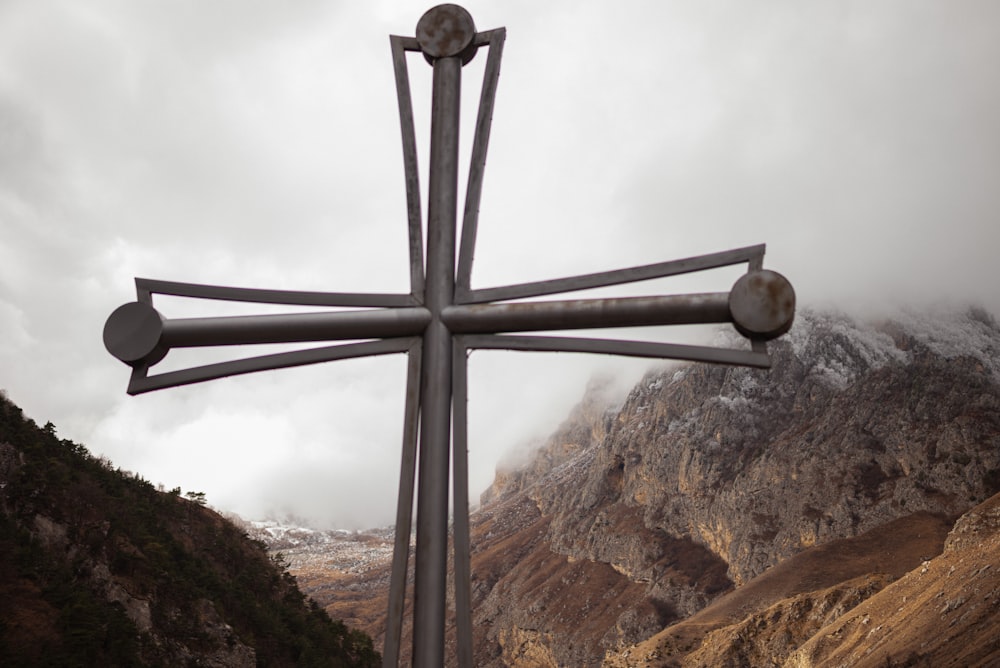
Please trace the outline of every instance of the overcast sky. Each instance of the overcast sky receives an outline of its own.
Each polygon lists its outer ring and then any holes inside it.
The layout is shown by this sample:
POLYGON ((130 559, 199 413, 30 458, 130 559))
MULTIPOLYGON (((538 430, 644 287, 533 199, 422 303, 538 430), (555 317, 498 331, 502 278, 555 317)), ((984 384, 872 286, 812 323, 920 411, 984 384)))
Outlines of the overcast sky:
MULTIPOLYGON (((157 484, 205 492, 210 505, 252 517, 291 512, 327 526, 358 527, 389 524, 394 514, 405 366, 402 356, 264 373, 127 398, 128 369, 104 351, 100 335, 108 313, 135 297, 132 277, 299 290, 404 292, 408 290, 404 182, 388 34, 412 35, 425 6, 418 3, 248 0, 6 0, 0 6, 0 387, 33 418, 157 484)), ((789 276, 803 305, 872 310, 945 301, 978 303, 1000 314, 998 251, 1000 200, 1000 4, 991 0, 847 2, 719 1, 522 2, 466 2, 479 30, 508 27, 485 184, 473 286, 483 287, 618 268, 767 242, 766 266, 789 276)), ((472 495, 486 487, 502 453, 557 426, 595 371, 620 372, 633 381, 646 365, 585 356, 476 352, 470 362, 472 495)), ((409 59, 422 161, 427 159, 430 68, 417 55, 409 59)), ((737 274, 721 272, 631 288, 665 293, 727 290, 737 274)), ((219 303, 161 299, 155 304, 168 318, 236 312, 219 303)), ((465 68, 466 114, 474 115, 485 52, 465 68)), ((218 354, 174 352, 161 365, 177 368, 218 354)), ((708 336, 658 331, 650 338, 708 336)))

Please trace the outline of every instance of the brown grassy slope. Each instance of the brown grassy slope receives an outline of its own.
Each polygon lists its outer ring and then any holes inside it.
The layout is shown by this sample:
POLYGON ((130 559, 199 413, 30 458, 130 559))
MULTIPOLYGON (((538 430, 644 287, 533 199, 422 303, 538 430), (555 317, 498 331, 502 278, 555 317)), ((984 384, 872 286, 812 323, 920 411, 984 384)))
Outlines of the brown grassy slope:
POLYGON ((738 623, 723 627, 708 634, 697 649, 684 657, 683 666, 741 667, 748 666, 783 666, 790 655, 822 628, 876 593, 893 580, 886 574, 870 574, 855 578, 826 589, 801 594, 778 602, 763 611, 750 615, 738 623))
MULTIPOLYGON (((477 639, 477 664, 529 665, 535 662, 530 655, 539 649, 538 637, 552 638, 571 637, 576 640, 577 662, 585 656, 601 655, 601 642, 611 630, 612 623, 625 605, 642 597, 643 587, 633 583, 606 564, 585 560, 575 561, 551 551, 545 539, 546 518, 539 518, 533 527, 516 533, 490 550, 475 556, 473 565, 477 577, 496 578, 489 594, 477 607, 474 617, 477 639), (518 601, 519 612, 512 612, 506 601, 518 601)), ((571 660, 552 653, 553 666, 571 660)))
POLYGON ((823 628, 792 657, 786 665, 797 667, 814 666, 818 668, 848 665, 857 668, 892 666, 924 666, 938 668, 974 668, 1000 665, 1000 494, 976 507, 960 519, 948 537, 943 554, 916 568, 833 623, 823 628))
MULTIPOLYGON (((872 573, 881 573, 894 577, 900 577, 929 557, 941 552, 945 536, 951 525, 948 520, 926 513, 918 513, 891 522, 859 536, 835 541, 809 549, 781 563, 687 619, 671 626, 625 652, 608 658, 605 665, 617 667, 639 665, 664 666, 701 665, 684 661, 685 657, 699 648, 710 633, 737 624, 751 615, 762 613, 780 602, 808 592, 822 591, 872 573)), ((837 596, 850 598, 857 595, 841 591, 837 596)))
POLYGON ((372 637, 376 648, 381 651, 386 625, 386 616, 391 568, 391 543, 385 541, 381 547, 385 555, 359 568, 346 569, 334 553, 321 559, 301 559, 299 551, 309 554, 310 550, 285 549, 284 553, 291 563, 289 570, 295 577, 301 589, 324 608, 332 618, 341 620, 350 627, 358 629, 372 637))

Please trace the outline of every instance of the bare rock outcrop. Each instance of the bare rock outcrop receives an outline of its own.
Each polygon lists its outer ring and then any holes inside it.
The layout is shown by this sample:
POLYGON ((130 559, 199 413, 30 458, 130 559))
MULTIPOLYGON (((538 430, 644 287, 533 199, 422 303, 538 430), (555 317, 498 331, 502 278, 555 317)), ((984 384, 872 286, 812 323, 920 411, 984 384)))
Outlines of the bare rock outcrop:
MULTIPOLYGON (((920 514, 954 518, 1000 489, 1000 329, 989 316, 974 310, 950 315, 950 321, 908 316, 874 325, 860 324, 840 315, 804 313, 787 339, 770 344, 775 367, 769 371, 692 365, 649 373, 616 411, 577 410, 576 423, 545 443, 536 461, 515 474, 508 473, 491 492, 474 524, 475 622, 480 631, 481 665, 507 665, 501 655, 515 645, 521 655, 551 655, 558 665, 596 665, 605 653, 614 653, 678 619, 689 617, 726 593, 809 548, 872 531, 901 518, 920 514), (529 529, 500 529, 491 521, 492 543, 476 533, 489 516, 511 506, 534 518, 529 529), (612 598, 629 591, 619 610, 592 609, 599 587, 612 598), (498 569, 493 543, 519 544, 498 569), (567 569, 582 572, 585 567, 609 575, 570 576, 567 569), (559 606, 590 614, 568 618, 559 606), (596 614, 605 618, 601 626, 589 624, 596 614)), ((854 586, 870 591, 864 579, 854 586)))
MULTIPOLYGON (((699 366, 649 375, 631 394, 606 440, 599 446, 585 478, 574 483, 576 494, 559 489, 542 508, 554 517, 551 532, 555 549, 577 556, 608 559, 592 546, 616 542, 599 540, 602 513, 584 514, 570 510, 622 505, 642 509, 644 526, 669 536, 689 538, 703 545, 728 563, 730 577, 738 584, 811 545, 859 533, 907 513, 930 510, 955 516, 998 490, 1000 476, 1000 397, 995 370, 974 349, 948 358, 916 335, 903 333, 898 326, 866 328, 847 321, 808 314, 788 339, 771 345, 775 363, 771 371, 699 366)), ((993 332, 993 344, 1000 337, 990 321, 978 325, 993 332)))

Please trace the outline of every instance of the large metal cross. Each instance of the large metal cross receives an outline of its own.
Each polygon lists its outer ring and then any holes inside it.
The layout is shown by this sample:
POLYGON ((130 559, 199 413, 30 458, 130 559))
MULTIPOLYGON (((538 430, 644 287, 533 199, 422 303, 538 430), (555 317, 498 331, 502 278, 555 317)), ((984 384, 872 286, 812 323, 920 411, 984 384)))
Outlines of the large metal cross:
POLYGON ((764 245, 632 268, 473 291, 470 280, 485 162, 505 29, 477 32, 470 14, 457 5, 441 5, 426 12, 416 26, 416 37, 390 36, 401 122, 406 183, 410 260, 410 291, 406 294, 319 293, 233 288, 136 279, 137 299, 114 310, 104 328, 106 349, 133 368, 128 393, 135 394, 239 374, 366 356, 407 352, 408 366, 402 457, 390 596, 383 665, 397 665, 403 619, 415 473, 418 469, 412 660, 415 667, 443 666, 447 602, 449 479, 453 482, 456 637, 459 666, 472 666, 472 649, 467 462, 467 353, 474 349, 581 352, 769 367, 765 341, 781 335, 792 325, 795 297, 790 283, 779 274, 762 269, 764 245), (514 301, 670 276, 744 263, 748 270, 727 293, 550 301, 514 301), (749 349, 727 349, 640 341, 514 334, 562 330, 685 324, 731 323, 750 340, 749 349), (420 52, 433 68, 426 258, 425 264, 416 150, 406 52, 420 52), (456 267, 461 68, 484 46, 488 51, 467 182, 462 231, 456 267), (167 319, 152 307, 153 294, 260 303, 341 307, 320 312, 273 315, 167 319), (151 375, 148 371, 173 348, 340 340, 347 343, 249 358, 151 375))

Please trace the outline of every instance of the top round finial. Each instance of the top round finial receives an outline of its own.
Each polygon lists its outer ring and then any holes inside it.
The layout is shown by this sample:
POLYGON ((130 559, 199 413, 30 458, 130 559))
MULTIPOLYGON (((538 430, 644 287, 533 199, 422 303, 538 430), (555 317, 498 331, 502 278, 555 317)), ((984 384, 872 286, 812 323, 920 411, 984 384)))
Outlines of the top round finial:
POLYGON ((428 10, 419 20, 416 29, 416 38, 425 56, 431 59, 459 56, 469 48, 475 38, 476 32, 472 17, 467 10, 455 4, 442 4, 428 10))
POLYGON ((757 270, 743 275, 735 284, 730 292, 729 305, 734 324, 740 333, 749 338, 767 340, 779 337, 789 330, 794 319, 795 307, 795 292, 789 281, 779 273, 768 270, 757 270))

